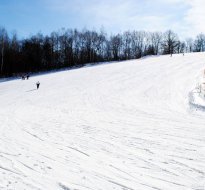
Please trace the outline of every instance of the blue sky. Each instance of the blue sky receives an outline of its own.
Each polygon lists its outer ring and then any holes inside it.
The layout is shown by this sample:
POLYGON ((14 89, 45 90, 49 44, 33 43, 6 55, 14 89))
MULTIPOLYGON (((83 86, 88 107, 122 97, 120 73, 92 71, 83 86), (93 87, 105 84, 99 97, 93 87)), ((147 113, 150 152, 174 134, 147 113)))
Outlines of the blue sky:
POLYGON ((201 32, 205 32, 205 12, 204 14, 205 6, 205 0, 100 0, 102 1, 96 0, 0 0, 0 25, 6 28, 11 33, 15 30, 19 37, 28 37, 33 34, 40 32, 44 34, 50 34, 51 32, 63 28, 74 28, 81 29, 85 27, 88 29, 94 29, 99 30, 102 26, 109 34, 121 32, 128 30, 164 31, 168 29, 172 29, 179 34, 182 39, 189 36, 193 37, 201 32))

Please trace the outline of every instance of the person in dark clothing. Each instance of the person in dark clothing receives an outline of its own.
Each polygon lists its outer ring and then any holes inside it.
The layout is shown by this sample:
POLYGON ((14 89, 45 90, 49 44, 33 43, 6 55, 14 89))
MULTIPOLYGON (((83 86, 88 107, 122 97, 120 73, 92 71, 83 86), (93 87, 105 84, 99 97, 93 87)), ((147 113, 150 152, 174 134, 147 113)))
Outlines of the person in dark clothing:
POLYGON ((39 80, 36 84, 37 88, 38 89, 40 85, 40 84, 39 80))
POLYGON ((30 75, 26 75, 27 81, 29 79, 30 75))

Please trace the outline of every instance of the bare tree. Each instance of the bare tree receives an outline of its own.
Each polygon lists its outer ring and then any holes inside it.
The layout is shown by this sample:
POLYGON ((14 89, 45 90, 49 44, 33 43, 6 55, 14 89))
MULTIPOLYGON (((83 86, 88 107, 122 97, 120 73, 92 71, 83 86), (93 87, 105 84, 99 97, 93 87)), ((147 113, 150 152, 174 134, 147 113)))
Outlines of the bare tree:
POLYGON ((201 52, 205 51, 205 35, 201 33, 202 34, 197 35, 196 39, 194 43, 195 47, 195 51, 197 52, 201 52))
POLYGON ((122 43, 122 39, 120 34, 118 34, 116 35, 111 37, 110 42, 111 48, 113 59, 114 60, 120 60, 121 47, 122 43))
POLYGON ((130 31, 125 31, 127 32, 124 32, 122 37, 122 41, 123 45, 122 43, 123 53, 125 55, 123 55, 126 60, 131 59, 132 57, 131 55, 132 51, 131 53, 131 48, 132 36, 130 31))
POLYGON ((4 61, 4 52, 7 35, 7 33, 5 29, 6 28, 0 28, 0 36, 1 50, 1 75, 3 73, 4 61))
POLYGON ((143 52, 145 48, 144 49, 145 45, 145 37, 146 33, 143 31, 133 31, 132 34, 132 42, 130 43, 132 43, 131 47, 132 45, 132 53, 134 58, 139 58, 143 56, 143 52))
POLYGON ((162 40, 162 33, 160 32, 153 32, 153 34, 152 32, 150 36, 151 40, 151 44, 153 47, 155 56, 156 55, 158 55, 160 51, 160 47, 162 40))
POLYGON ((191 38, 187 38, 185 41, 185 45, 186 47, 185 48, 187 53, 193 52, 194 46, 194 40, 191 38))
POLYGON ((177 47, 179 46, 179 42, 178 35, 172 31, 170 30, 168 30, 168 31, 164 33, 163 37, 162 46, 164 55, 165 54, 172 54, 176 52, 177 52, 177 47))

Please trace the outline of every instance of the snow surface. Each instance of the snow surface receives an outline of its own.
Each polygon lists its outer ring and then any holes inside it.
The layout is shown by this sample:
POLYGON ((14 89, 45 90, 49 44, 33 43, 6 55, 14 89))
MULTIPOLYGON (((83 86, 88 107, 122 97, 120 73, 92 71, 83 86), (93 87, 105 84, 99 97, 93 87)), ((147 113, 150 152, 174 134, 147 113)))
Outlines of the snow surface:
POLYGON ((195 86, 202 75, 205 67, 205 53, 193 53, 193 54, 166 56, 157 56, 144 59, 101 65, 31 77, 28 81, 16 80, 0 83, 0 190, 7 190, 121 190, 203 190, 205 183, 205 113, 202 104, 201 109, 194 103, 198 97, 203 104, 203 99, 194 93, 195 86), (35 82, 41 81, 40 89, 36 91, 35 82))

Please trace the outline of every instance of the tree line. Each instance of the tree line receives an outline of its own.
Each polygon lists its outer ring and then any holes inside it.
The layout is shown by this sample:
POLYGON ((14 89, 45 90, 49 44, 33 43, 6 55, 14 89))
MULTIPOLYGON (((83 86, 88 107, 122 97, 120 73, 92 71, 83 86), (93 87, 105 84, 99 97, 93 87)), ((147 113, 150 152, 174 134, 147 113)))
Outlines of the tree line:
POLYGON ((19 40, 16 33, 9 36, 5 28, 0 27, 0 76, 11 76, 22 73, 44 71, 69 67, 80 67, 87 63, 92 63, 110 61, 115 61, 135 59, 150 55, 168 54, 190 52, 200 52, 205 51, 205 34, 198 34, 195 39, 189 38, 183 41, 181 41, 176 33, 170 30, 163 32, 127 31, 120 34, 108 35, 103 29, 99 31, 84 29, 80 31, 76 29, 62 29, 56 32, 53 32, 49 35, 44 35, 39 33, 23 40, 19 40))

